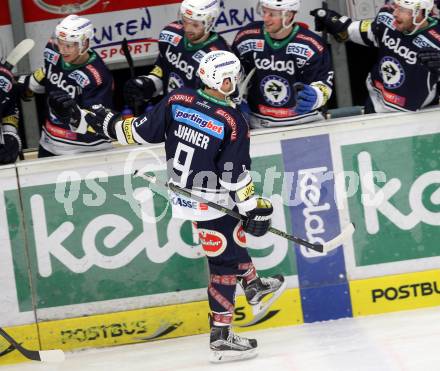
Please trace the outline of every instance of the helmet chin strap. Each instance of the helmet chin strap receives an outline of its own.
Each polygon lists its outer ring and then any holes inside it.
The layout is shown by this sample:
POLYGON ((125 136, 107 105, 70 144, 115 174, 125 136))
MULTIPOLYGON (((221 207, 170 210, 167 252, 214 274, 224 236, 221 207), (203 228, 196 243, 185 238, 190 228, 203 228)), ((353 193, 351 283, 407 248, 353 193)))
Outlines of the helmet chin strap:
POLYGON ((412 35, 416 32, 417 32, 427 19, 428 17, 428 12, 427 10, 423 10, 425 11, 425 15, 423 19, 419 22, 416 21, 417 15, 417 14, 413 12, 413 25, 416 27, 407 35, 412 35))

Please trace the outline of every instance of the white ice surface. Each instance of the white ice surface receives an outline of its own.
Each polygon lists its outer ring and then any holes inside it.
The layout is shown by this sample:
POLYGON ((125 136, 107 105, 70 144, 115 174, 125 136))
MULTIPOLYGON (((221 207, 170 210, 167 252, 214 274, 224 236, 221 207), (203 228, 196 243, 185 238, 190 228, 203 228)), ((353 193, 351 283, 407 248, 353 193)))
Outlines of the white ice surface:
POLYGON ((273 371, 440 371, 440 306, 434 308, 339 320, 243 333, 243 335, 257 337, 259 344, 259 356, 252 360, 214 365, 208 363, 208 335, 203 335, 131 345, 69 353, 65 362, 59 365, 38 363, 36 362, 0 367, 0 371, 176 371, 186 370, 197 371, 203 370, 230 371, 273 371))

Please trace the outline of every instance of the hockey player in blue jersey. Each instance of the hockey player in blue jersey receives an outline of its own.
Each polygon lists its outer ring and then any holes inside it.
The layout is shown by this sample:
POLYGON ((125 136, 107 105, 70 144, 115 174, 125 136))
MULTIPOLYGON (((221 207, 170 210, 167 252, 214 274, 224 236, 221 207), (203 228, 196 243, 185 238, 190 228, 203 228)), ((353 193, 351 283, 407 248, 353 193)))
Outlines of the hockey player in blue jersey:
POLYGON ((16 98, 15 90, 13 86, 14 82, 14 78, 11 72, 0 63, 0 165, 7 164, 15 162, 22 147, 21 140, 18 134, 19 114, 16 98))
POLYGON ((236 34, 232 49, 241 60, 247 74, 253 73, 249 86, 252 93, 248 95, 247 100, 251 113, 251 125, 256 128, 263 127, 285 126, 318 120, 323 118, 322 114, 317 110, 326 104, 332 93, 333 81, 333 74, 330 54, 325 44, 320 37, 299 24, 295 23, 295 16, 300 7, 300 0, 260 0, 257 7, 264 21, 251 22, 236 34))
POLYGON ((331 10, 319 8, 310 12, 315 18, 318 27, 324 28, 341 42, 349 40, 359 44, 378 48, 379 52, 378 60, 367 77, 366 83, 369 94, 365 107, 365 113, 407 111, 415 111, 438 101, 438 95, 437 84, 439 80, 439 75, 435 60, 439 61, 440 39, 440 27, 438 20, 430 17, 430 13, 433 7, 433 0, 395 0, 393 4, 380 9, 374 20, 354 21, 331 10))
MULTIPOLYGON (((20 77, 19 82, 22 91, 29 90, 34 93, 41 94, 48 94, 55 90, 66 91, 79 105, 86 106, 97 104, 103 104, 112 108, 113 82, 112 75, 99 56, 90 47, 90 41, 94 33, 92 23, 88 19, 74 15, 69 15, 56 26, 55 33, 56 38, 49 40, 44 52, 44 67, 38 69, 30 75, 20 77)), ((112 148, 110 141, 102 136, 91 133, 81 134, 72 132, 67 124, 58 122, 49 111, 44 124, 40 140, 39 157, 44 157, 93 151, 112 148)))
POLYGON ((68 121, 82 133, 89 127, 124 144, 165 142, 168 176, 168 181, 183 187, 204 198, 234 208, 247 217, 245 221, 241 222, 204 204, 170 191, 169 196, 173 210, 173 216, 196 221, 202 246, 206 253, 210 272, 208 291, 211 330, 210 337, 211 361, 216 362, 249 358, 256 355, 257 342, 234 334, 231 327, 234 312, 236 285, 240 282, 250 305, 259 305, 265 296, 271 294, 272 301, 279 296, 286 286, 282 275, 266 278, 259 277, 246 248, 246 236, 243 231, 256 236, 263 236, 270 226, 273 208, 269 200, 255 195, 253 182, 249 171, 251 162, 249 151, 250 141, 247 120, 228 98, 237 85, 240 68, 240 62, 234 54, 226 51, 213 51, 203 57, 198 70, 204 88, 197 90, 186 88, 177 89, 160 101, 153 110, 139 117, 123 120, 115 113, 102 107, 93 107, 89 110, 80 110, 72 99, 65 95, 54 94, 50 98, 51 107, 63 121, 68 121))
POLYGON ((124 86, 124 95, 126 103, 133 106, 137 100, 143 102, 162 94, 167 94, 177 88, 186 87, 196 88, 197 79, 195 75, 201 58, 208 52, 216 50, 230 50, 224 38, 212 31, 220 11, 219 0, 184 0, 181 4, 180 9, 181 19, 166 26, 161 32, 159 38, 159 55, 152 70, 148 75, 129 80, 124 86))

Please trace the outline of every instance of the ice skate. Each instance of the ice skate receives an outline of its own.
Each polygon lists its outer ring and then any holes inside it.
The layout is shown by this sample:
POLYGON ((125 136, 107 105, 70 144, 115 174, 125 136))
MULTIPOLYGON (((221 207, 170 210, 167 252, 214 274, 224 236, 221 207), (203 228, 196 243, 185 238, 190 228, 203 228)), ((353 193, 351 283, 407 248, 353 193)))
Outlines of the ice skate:
POLYGON ((278 298, 286 288, 286 283, 282 275, 276 275, 272 277, 264 278, 258 277, 249 283, 244 280, 239 280, 242 286, 248 303, 252 306, 253 315, 260 317, 266 313, 269 308, 278 298), (266 296, 272 294, 272 295, 268 300, 264 301, 263 300, 266 296))
POLYGON ((239 336, 233 333, 231 326, 219 326, 211 325, 210 342, 210 348, 211 352, 209 361, 213 363, 219 363, 235 361, 249 359, 257 356, 257 343, 256 339, 250 339, 239 336))

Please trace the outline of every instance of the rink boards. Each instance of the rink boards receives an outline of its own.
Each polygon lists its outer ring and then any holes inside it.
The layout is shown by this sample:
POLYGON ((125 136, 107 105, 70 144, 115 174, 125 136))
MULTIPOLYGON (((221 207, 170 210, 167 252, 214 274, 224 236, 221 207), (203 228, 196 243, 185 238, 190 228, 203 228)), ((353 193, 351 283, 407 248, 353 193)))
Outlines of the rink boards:
MULTIPOLYGON (((121 148, 96 154, 24 162, 0 168, 0 279, 3 287, 0 326, 9 329, 25 347, 72 349, 138 342, 207 332, 207 265, 192 223, 171 218, 165 192, 150 187, 141 179, 132 177, 134 170, 155 171, 158 176, 165 176, 164 152, 161 146, 121 148)), ((343 246, 321 256, 272 234, 257 238, 248 237, 249 251, 261 276, 283 273, 286 277, 289 289, 260 322, 253 324, 250 308, 239 297, 233 321, 240 330, 292 325, 310 322, 440 305, 440 187, 440 110, 430 110, 415 114, 400 114, 357 117, 294 128, 253 132, 251 146, 253 177, 258 192, 270 198, 275 206, 273 226, 314 242, 326 241, 334 237, 349 222, 356 223, 356 232, 343 246)), ((0 347, 0 364, 20 361, 16 351, 3 352, 0 347)))

